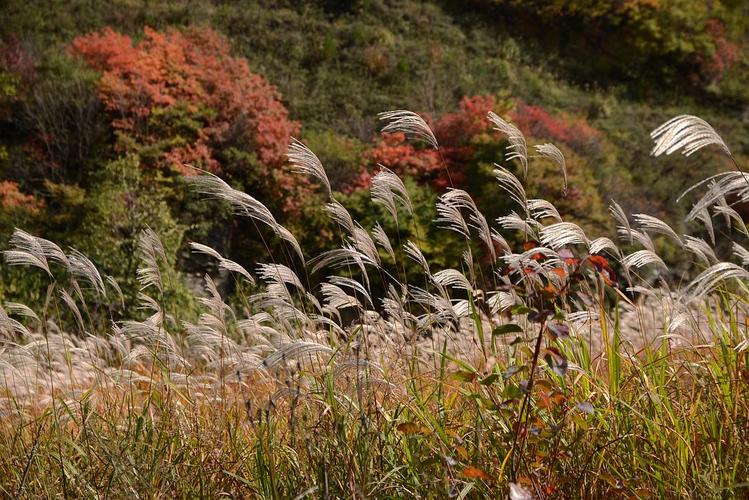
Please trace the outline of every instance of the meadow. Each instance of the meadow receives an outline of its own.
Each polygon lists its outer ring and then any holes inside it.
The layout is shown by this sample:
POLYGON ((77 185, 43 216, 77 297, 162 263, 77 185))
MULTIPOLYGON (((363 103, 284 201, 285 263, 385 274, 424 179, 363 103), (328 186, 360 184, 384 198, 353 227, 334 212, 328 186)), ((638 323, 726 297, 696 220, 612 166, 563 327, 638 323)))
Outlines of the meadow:
MULTIPOLYGON (((99 271, 87 256, 16 228, 4 253, 4 265, 34 276, 43 299, 32 308, 6 295, 0 313, 0 492, 9 497, 157 498, 162 497, 365 498, 744 498, 749 492, 749 338, 747 326, 749 271, 748 231, 737 209, 749 200, 749 181, 738 167, 701 181, 682 196, 692 204, 686 219, 691 234, 679 234, 668 223, 645 213, 628 214, 614 201, 608 209, 617 237, 590 236, 576 223, 563 220, 553 201, 534 197, 527 184, 542 163, 554 165, 553 182, 567 191, 567 165, 564 153, 551 143, 532 145, 514 124, 491 112, 485 119, 508 146, 502 162, 517 165, 518 175, 495 163, 493 194, 514 208, 496 219, 483 216, 469 192, 449 186, 436 200, 435 232, 421 233, 406 184, 395 172, 381 165, 370 180, 370 203, 383 208, 389 220, 365 227, 337 200, 321 160, 301 141, 292 141, 286 154, 297 175, 311 180, 326 196, 324 211, 336 226, 339 246, 309 256, 300 242, 260 201, 207 171, 186 177, 185 188, 200 194, 206 205, 230 207, 235 216, 263 229, 264 263, 249 269, 196 241, 189 248, 215 264, 203 278, 197 317, 172 305, 176 276, 159 235, 149 228, 139 234, 137 250, 138 303, 115 315, 126 302, 117 280, 99 271), (457 236, 461 260, 451 269, 429 260, 421 249, 441 233, 457 236), (666 240, 682 258, 679 274, 672 272, 657 251, 666 240), (235 282, 236 292, 229 300, 217 282, 235 282)), ((653 156, 717 152, 736 163, 728 145, 705 120, 682 114, 652 132, 653 156)), ((441 145, 428 124, 416 113, 400 110, 381 114, 382 129, 439 152, 441 145)))

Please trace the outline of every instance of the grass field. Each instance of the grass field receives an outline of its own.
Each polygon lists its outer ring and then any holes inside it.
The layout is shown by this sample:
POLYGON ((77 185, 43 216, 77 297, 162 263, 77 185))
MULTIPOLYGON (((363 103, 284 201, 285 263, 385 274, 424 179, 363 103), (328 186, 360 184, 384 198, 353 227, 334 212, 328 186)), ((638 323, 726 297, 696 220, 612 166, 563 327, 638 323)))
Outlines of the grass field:
MULTIPOLYGON (((439 198, 437 225, 464 236, 465 250, 460 269, 434 269, 419 250, 422 241, 403 241, 379 227, 364 229, 331 194, 327 210, 340 227, 342 246, 310 259, 263 205, 211 175, 190 178, 197 191, 228 204, 285 243, 286 254, 267 255, 269 263, 248 271, 210 248, 194 243, 191 250, 208 255, 247 292, 227 305, 214 279, 206 275, 200 317, 194 322, 167 308, 171 280, 175 279, 157 234, 145 230, 139 245, 141 296, 127 320, 107 321, 120 301, 118 284, 104 275, 83 255, 17 229, 4 262, 43 276, 47 299, 37 311, 7 298, 0 312, 0 412, 0 489, 7 497, 218 497, 329 498, 333 497, 658 498, 745 498, 749 493, 749 338, 746 320, 749 253, 740 243, 749 232, 733 206, 747 196, 749 185, 739 172, 728 172, 694 189, 692 219, 701 224, 692 236, 677 234, 664 222, 643 214, 626 214, 613 202, 611 209, 620 239, 590 238, 576 225, 562 221, 552 203, 527 197, 522 180, 497 165, 497 195, 514 199, 518 211, 488 222, 465 191, 449 190, 439 198), (677 245, 691 265, 688 276, 672 276, 655 250, 662 239, 677 245)), ((656 132, 655 155, 710 146, 730 150, 708 124, 687 116, 656 132)), ((401 179, 384 167, 372 181, 372 202, 383 205, 401 226, 410 225, 411 203, 401 179)), ((530 151, 520 131, 494 114, 489 118, 510 143, 508 156, 533 171, 534 161, 558 163, 560 186, 566 162, 555 147, 530 151)), ((405 112, 387 115, 388 127, 439 148, 425 123, 405 112)), ((325 170, 311 151, 294 142, 288 155, 299 171, 325 186, 325 170)))

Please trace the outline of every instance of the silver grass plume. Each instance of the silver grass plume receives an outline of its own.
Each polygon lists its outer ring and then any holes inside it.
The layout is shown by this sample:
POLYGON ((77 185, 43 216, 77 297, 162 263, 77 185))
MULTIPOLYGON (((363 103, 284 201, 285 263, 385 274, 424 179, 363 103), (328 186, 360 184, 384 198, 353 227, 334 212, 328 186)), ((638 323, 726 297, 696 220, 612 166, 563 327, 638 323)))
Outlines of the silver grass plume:
POLYGON ((542 199, 531 199, 527 201, 528 210, 530 214, 535 220, 539 220, 549 218, 562 223, 562 218, 555 206, 546 200, 542 199))
POLYGON ((79 328, 83 331, 85 330, 85 324, 81 313, 76 303, 72 296, 65 290, 60 290, 60 295, 63 301, 67 306, 73 315, 79 328))
POLYGON ((137 269, 137 278, 143 289, 153 286, 159 291, 163 293, 163 282, 159 262, 167 262, 165 251, 162 243, 158 236, 152 229, 148 228, 139 234, 138 245, 138 250, 140 258, 142 262, 142 266, 137 269))
POLYGON ((624 257, 621 262, 627 268, 640 268, 650 264, 654 264, 667 271, 668 268, 661 258, 654 252, 650 250, 645 249, 643 250, 636 251, 624 257))
POLYGON ((406 255, 419 264, 426 275, 430 276, 431 274, 429 265, 427 260, 417 245, 413 242, 409 240, 404 244, 404 248, 406 255))
POLYGON ((332 191, 330 183, 324 168, 321 162, 315 154, 305 145, 299 140, 292 138, 292 141, 288 148, 287 156, 294 169, 296 172, 311 176, 318 180, 325 189, 328 196, 330 196, 332 191))
POLYGON ((68 258, 70 272, 75 276, 83 278, 90 282, 96 291, 103 296, 106 297, 106 291, 103 279, 97 268, 89 258, 80 252, 74 249, 72 249, 68 258))
POLYGON ((700 238, 695 237, 688 235, 684 235, 684 248, 691 253, 708 266, 714 263, 718 260, 712 247, 706 242, 700 238))
POLYGON ((683 154, 689 156, 704 147, 711 145, 717 145, 726 155, 731 156, 731 152, 723 140, 710 124, 697 116, 689 115, 680 115, 669 120, 651 132, 650 136, 655 142, 651 155, 658 157, 663 154, 669 155, 683 148, 683 154))
POLYGON ((739 244, 734 241, 732 248, 732 252, 734 256, 738 257, 742 265, 746 267, 749 266, 749 250, 739 244))
POLYGON ((673 239, 680 247, 683 243, 677 233, 665 222, 653 216, 639 213, 633 215, 634 220, 638 223, 641 228, 646 231, 667 236, 673 239))
POLYGON ((612 200, 609 209, 611 215, 620 225, 618 228, 618 232, 620 236, 626 237, 631 245, 633 242, 632 229, 626 213, 616 201, 612 200))
POLYGON ((314 342, 304 341, 297 341, 280 345, 274 353, 264 359, 263 364, 268 368, 272 368, 288 360, 301 358, 306 355, 319 354, 330 354, 333 352, 331 348, 314 342))
POLYGON ((579 244, 589 246, 589 241, 583 230, 576 224, 569 222, 559 222, 541 228, 540 233, 541 241, 542 245, 547 246, 556 250, 566 246, 579 244))
POLYGON ((442 287, 449 287, 461 289, 472 292, 473 288, 470 282, 464 274, 454 269, 446 269, 435 273, 432 277, 433 281, 438 285, 442 287))
POLYGON ((528 165, 528 157, 526 141, 524 136, 520 130, 494 113, 490 111, 487 116, 488 120, 494 124, 497 131, 507 136, 508 142, 510 143, 507 149, 510 153, 506 156, 506 160, 510 161, 517 158, 522 164, 524 173, 524 177, 527 177, 528 165))
POLYGON ((655 247, 653 242, 649 235, 645 232, 642 232, 635 229, 632 229, 629 234, 629 237, 636 241, 640 244, 647 250, 651 252, 655 252, 655 247))
POLYGON ((290 285, 298 289, 303 292, 305 289, 295 272, 288 267, 282 264, 259 264, 257 267, 257 273, 260 278, 269 283, 286 286, 286 285, 290 285))
POLYGON ((393 172, 383 165, 379 165, 380 169, 372 179, 371 184, 371 198, 376 203, 384 205, 397 223, 398 219, 397 214, 397 204, 403 205, 409 215, 413 216, 413 207, 405 186, 401 179, 393 172))
POLYGON ((563 190, 565 197, 568 189, 568 181, 566 163, 563 153, 553 144, 549 143, 534 146, 537 152, 542 156, 549 159, 556 164, 561 170, 563 177, 563 182, 564 188, 563 190))
POLYGON ((330 203, 326 204, 325 210, 336 223, 340 226, 351 236, 354 232, 354 222, 348 210, 341 204, 333 199, 330 203))
POLYGON ((697 214, 696 218, 700 220, 703 224, 710 238, 712 245, 715 245, 716 242, 715 237, 715 233, 712 218, 708 210, 704 209, 697 214))
POLYGON ((590 242, 589 250, 590 254, 599 254, 606 250, 607 250, 616 255, 620 255, 620 250, 612 240, 606 237, 600 237, 595 239, 590 242))
POLYGON ((271 228, 278 237, 290 244, 298 256, 303 259, 303 254, 299 243, 290 231, 277 222, 268 208, 253 197, 243 192, 234 189, 216 175, 205 172, 204 175, 185 177, 187 181, 195 185, 197 190, 201 193, 229 203, 237 214, 249 217, 271 228))
POLYGON ((734 279, 740 280, 745 282, 749 281, 749 271, 735 264, 727 262, 721 262, 710 267, 695 278, 685 289, 685 293, 695 298, 700 298, 711 292, 723 282, 734 279))
POLYGON ((522 184, 515 175, 505 168, 500 166, 501 165, 494 164, 495 168, 493 172, 499 183, 500 187, 510 195, 511 199, 521 206, 524 212, 528 212, 528 202, 526 194, 522 184))
POLYGON ((382 248, 383 248, 393 261, 396 259, 394 251, 388 236, 387 235, 381 226, 378 221, 372 230, 373 238, 376 243, 382 248))
POLYGON ((370 306, 374 306, 372 299, 369 293, 364 286, 360 283, 350 278, 338 276, 331 276, 328 281, 332 284, 341 287, 347 288, 355 292, 363 297, 370 306))
POLYGON ((473 228, 478 232, 479 236, 489 250, 494 260, 496 255, 492 238, 492 234, 486 219, 480 211, 472 198, 466 191, 459 189, 450 189, 440 196, 437 204, 438 218, 436 222, 446 224, 447 228, 456 231, 463 235, 466 239, 470 240, 470 235, 469 226, 473 228), (467 223, 462 214, 462 210, 466 210, 469 214, 469 222, 467 223))
POLYGON ((713 209, 716 214, 723 214, 729 220, 733 222, 732 226, 734 227, 749 237, 749 231, 740 214, 723 200, 723 203, 714 205, 713 209))
POLYGON ((522 219, 514 210, 511 214, 497 218, 497 222, 503 229, 510 230, 515 230, 523 232, 526 236, 535 239, 537 238, 537 228, 541 226, 538 222, 532 219, 522 219))
POLYGON ((9 241, 10 249, 3 252, 5 260, 8 265, 17 265, 37 267, 45 271, 48 275, 52 275, 50 269, 44 250, 37 238, 19 229, 15 229, 9 241))
POLYGON ((412 111, 404 110, 394 110, 377 114, 381 121, 389 122, 380 130, 385 133, 396 133, 400 132, 409 137, 424 141, 437 150, 439 146, 436 137, 429 126, 422 117, 412 111))
POLYGON ((239 264, 234 261, 225 258, 218 252, 209 246, 194 242, 190 242, 189 246, 195 253, 199 253, 207 255, 217 260, 219 264, 219 269, 221 269, 240 274, 247 279, 249 283, 253 285, 255 284, 255 280, 247 270, 239 264))

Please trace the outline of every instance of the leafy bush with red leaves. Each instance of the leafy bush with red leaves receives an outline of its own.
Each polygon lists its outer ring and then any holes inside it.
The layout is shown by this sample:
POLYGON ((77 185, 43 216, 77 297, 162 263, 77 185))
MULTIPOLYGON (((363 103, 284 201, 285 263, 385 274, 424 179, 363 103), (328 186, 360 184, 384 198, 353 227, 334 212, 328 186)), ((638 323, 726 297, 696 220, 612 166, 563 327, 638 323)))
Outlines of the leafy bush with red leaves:
POLYGON ((163 33, 145 27, 143 39, 137 43, 127 36, 106 27, 103 31, 75 38, 70 47, 71 53, 82 58, 93 68, 102 72, 98 90, 118 137, 116 148, 122 152, 138 152, 145 164, 191 173, 184 165, 191 164, 215 173, 222 173, 247 178, 279 197, 297 184, 286 164, 286 149, 292 135, 299 131, 299 123, 290 120, 277 89, 261 76, 251 72, 246 59, 231 56, 228 41, 211 29, 169 30, 163 33))
POLYGON ((486 132, 490 125, 486 118, 487 113, 494 108, 496 101, 493 96, 466 96, 460 101, 458 111, 445 114, 435 121, 427 116, 425 118, 432 128, 440 146, 439 151, 429 148, 418 148, 406 141, 403 134, 386 134, 376 142, 375 147, 365 154, 365 168, 349 190, 353 190, 369 186, 370 171, 380 163, 400 174, 411 175, 431 183, 435 188, 442 189, 451 186, 462 186, 465 181, 465 166, 473 157, 475 149, 471 142, 479 135, 486 132))
POLYGON ((43 203, 36 199, 34 196, 25 194, 21 192, 17 183, 12 181, 0 181, 0 206, 4 210, 8 211, 13 210, 22 210, 34 215, 43 207, 43 203))
POLYGON ((526 136, 549 140, 556 143, 563 143, 580 153, 585 153, 591 145, 595 145, 601 133, 591 126, 582 118, 575 118, 563 115, 556 117, 540 106, 531 106, 519 101, 515 109, 510 114, 512 121, 526 136))

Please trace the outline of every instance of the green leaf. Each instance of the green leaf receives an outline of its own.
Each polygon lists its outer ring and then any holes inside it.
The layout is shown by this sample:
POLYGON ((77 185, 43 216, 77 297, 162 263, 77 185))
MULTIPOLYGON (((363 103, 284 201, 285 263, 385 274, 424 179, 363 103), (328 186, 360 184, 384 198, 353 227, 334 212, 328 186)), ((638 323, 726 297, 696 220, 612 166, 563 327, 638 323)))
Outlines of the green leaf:
POLYGON ((528 314, 534 310, 524 305, 516 305, 511 308, 511 313, 514 315, 521 315, 528 314))
POLYGON ((471 382, 475 380, 477 376, 477 373, 468 371, 459 370, 453 374, 453 378, 460 381, 467 382, 471 382))
POLYGON ((485 386, 493 384, 499 378, 499 374, 495 373, 493 373, 480 380, 480 384, 485 386))
POLYGON ((512 333, 522 333, 523 329, 519 325, 510 323, 503 325, 499 326, 493 329, 492 334, 494 336, 504 335, 512 333))

